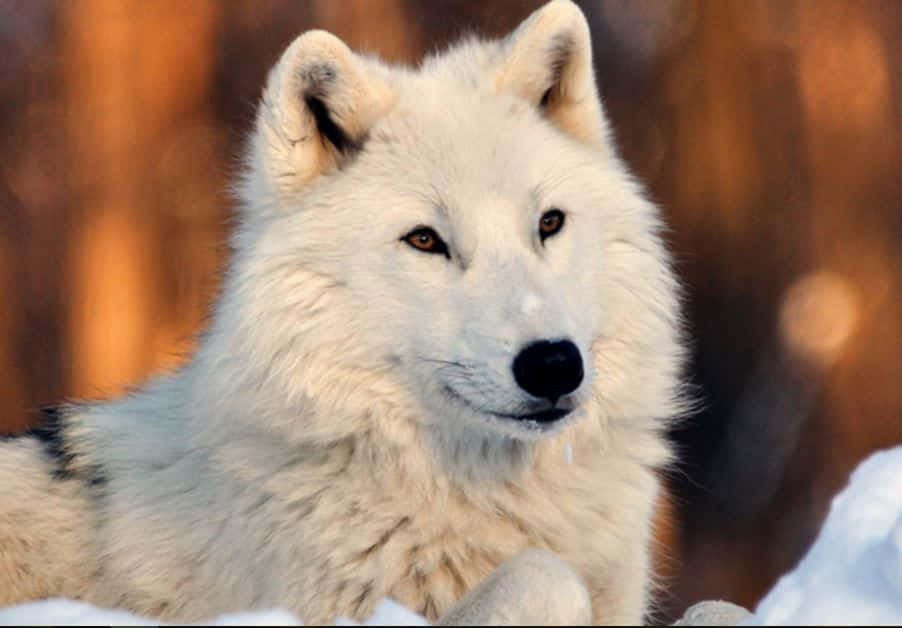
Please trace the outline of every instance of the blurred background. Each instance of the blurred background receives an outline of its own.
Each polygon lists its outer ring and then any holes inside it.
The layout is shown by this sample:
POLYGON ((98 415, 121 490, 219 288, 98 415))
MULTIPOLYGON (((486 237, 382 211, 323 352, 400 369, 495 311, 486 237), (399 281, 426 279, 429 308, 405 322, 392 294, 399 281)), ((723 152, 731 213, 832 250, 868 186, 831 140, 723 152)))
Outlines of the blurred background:
MULTIPOLYGON (((669 592, 662 602, 670 617, 700 598, 722 598, 750 606, 803 554, 853 466, 873 450, 902 442, 902 1, 885 0, 605 0, 580 3, 592 26, 599 84, 621 151, 664 212, 686 299, 687 323, 693 338, 690 377, 703 409, 674 432, 683 462, 669 477, 674 498, 659 539, 669 592)), ((251 2, 203 0, 0 0, 0 434, 33 425, 38 407, 69 397, 107 397, 185 359, 205 319, 228 250, 223 246, 233 205, 227 191, 268 68, 297 33, 314 26, 329 29, 354 46, 411 64, 470 29, 491 36, 504 34, 542 2, 458 0, 267 0, 251 2)))

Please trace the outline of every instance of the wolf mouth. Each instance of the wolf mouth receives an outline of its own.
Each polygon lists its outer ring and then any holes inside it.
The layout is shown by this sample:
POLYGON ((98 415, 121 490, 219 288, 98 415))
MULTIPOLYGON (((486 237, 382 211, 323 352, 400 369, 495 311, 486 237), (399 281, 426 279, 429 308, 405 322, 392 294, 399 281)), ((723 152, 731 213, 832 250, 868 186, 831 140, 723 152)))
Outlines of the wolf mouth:
POLYGON ((546 423, 552 423, 566 416, 572 412, 572 409, 554 408, 538 412, 525 414, 507 414, 490 412, 493 416, 525 422, 546 423))
POLYGON ((550 408, 534 412, 520 414, 512 413, 504 413, 476 407, 466 398, 451 387, 445 384, 443 391, 446 395, 460 404, 477 413, 484 414, 497 418, 515 421, 522 423, 540 426, 544 426, 552 424, 563 418, 572 412, 574 408, 550 408))

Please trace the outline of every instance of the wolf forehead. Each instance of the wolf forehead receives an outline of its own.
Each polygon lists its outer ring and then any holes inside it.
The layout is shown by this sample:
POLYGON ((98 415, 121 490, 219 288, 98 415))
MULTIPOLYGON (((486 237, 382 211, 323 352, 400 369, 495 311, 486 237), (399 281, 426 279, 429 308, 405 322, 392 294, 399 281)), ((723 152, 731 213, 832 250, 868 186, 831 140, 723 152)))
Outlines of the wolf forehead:
POLYGON ((435 189, 448 188, 462 192, 469 188, 485 192, 487 187, 496 192, 537 193, 540 186, 556 174, 574 176, 581 171, 594 171, 601 165, 594 156, 560 135, 523 101, 476 90, 457 89, 430 78, 399 92, 398 101, 394 108, 375 124, 361 146, 361 157, 366 153, 372 154, 365 165, 380 158, 401 180, 422 179, 435 189))
MULTIPOLYGON (((523 175, 530 175, 534 171, 546 171, 564 158, 590 166, 598 166, 599 155, 590 152, 557 130, 542 116, 542 107, 509 93, 495 89, 483 63, 472 59, 462 72, 456 58, 467 57, 465 45, 426 60, 420 69, 389 68, 392 93, 392 104, 357 138, 335 137, 329 128, 337 115, 323 110, 323 118, 317 121, 319 130, 327 140, 344 153, 345 160, 339 167, 348 166, 359 152, 378 152, 380 158, 404 160, 404 170, 395 175, 416 174, 417 164, 434 180, 437 166, 443 172, 469 175, 467 180, 474 181, 481 175, 491 175, 497 187, 505 165, 515 168, 523 175), (483 167, 490 161, 493 171, 487 173, 483 167)), ((303 70, 304 78, 312 83, 304 97, 308 108, 319 109, 318 99, 340 80, 335 67, 325 62, 303 70)))
MULTIPOLYGON (((563 204, 563 209, 574 210, 579 205, 603 206, 608 190, 603 183, 619 172, 619 163, 607 159, 607 153, 571 139, 543 117, 541 108, 514 95, 496 92, 487 81, 446 80, 440 75, 422 72, 404 77, 396 86, 392 105, 353 146, 347 141, 337 170, 354 180, 350 188, 337 177, 327 177, 320 185, 352 197, 374 185, 395 203, 403 198, 428 203, 442 218, 485 221, 505 206, 522 216, 549 208, 554 203, 563 204), (491 208, 488 214, 480 211, 491 208)), ((318 198, 318 191, 311 190, 309 201, 318 198)))

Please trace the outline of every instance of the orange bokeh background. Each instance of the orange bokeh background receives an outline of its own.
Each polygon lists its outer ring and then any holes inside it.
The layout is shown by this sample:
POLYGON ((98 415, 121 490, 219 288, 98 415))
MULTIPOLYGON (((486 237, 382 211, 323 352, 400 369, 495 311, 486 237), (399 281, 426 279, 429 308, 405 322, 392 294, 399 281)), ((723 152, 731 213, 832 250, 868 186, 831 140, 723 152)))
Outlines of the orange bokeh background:
MULTIPOLYGON (((604 0, 581 3, 592 26, 599 84, 622 153, 662 207, 686 296, 687 321, 693 340, 690 376, 703 409, 674 432, 684 463, 668 477, 673 489, 668 530, 660 534, 669 588, 661 611, 670 617, 697 599, 716 597, 750 605, 803 554, 852 467, 872 450, 902 443, 902 37, 902 3, 883 0, 604 0)), ((80 0, 72 2, 4 0, 0 10, 0 432, 21 430, 36 421, 36 407, 68 397, 109 397, 184 359, 203 324, 228 252, 223 245, 234 204, 227 191, 266 71, 295 35, 311 26, 329 29, 353 45, 410 64, 468 30, 500 36, 541 3, 536 1, 384 0, 223 2, 214 0, 80 0)))

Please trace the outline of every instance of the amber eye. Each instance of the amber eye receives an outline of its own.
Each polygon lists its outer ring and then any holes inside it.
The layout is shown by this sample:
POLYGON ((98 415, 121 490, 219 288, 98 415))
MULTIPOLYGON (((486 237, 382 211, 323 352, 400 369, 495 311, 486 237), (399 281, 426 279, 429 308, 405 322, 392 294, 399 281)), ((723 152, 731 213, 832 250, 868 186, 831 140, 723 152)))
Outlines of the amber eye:
POLYGON ((539 222, 539 236, 542 241, 560 231, 564 224, 565 216, 561 210, 557 209, 551 209, 543 214, 539 222))
POLYGON ((418 227, 401 238, 406 243, 418 250, 429 253, 442 254, 449 258, 448 248, 444 242, 432 228, 428 227, 418 227))

